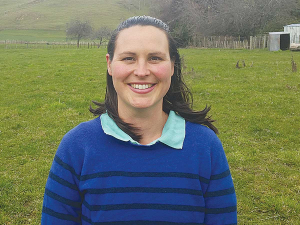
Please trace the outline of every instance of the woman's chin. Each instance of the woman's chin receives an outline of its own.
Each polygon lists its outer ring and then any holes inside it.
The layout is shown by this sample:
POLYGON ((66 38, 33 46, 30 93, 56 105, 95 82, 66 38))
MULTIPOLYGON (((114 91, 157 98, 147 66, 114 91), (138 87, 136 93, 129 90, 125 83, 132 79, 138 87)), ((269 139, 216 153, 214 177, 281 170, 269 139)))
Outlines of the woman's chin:
MULTIPOLYGON (((158 105, 161 105, 162 107, 162 103, 160 104, 154 103, 151 101, 145 101, 145 98, 144 100, 132 102, 131 105, 132 108, 138 110, 148 110, 148 109, 150 110, 157 109, 158 105)), ((162 110, 161 108, 160 110, 162 110)))

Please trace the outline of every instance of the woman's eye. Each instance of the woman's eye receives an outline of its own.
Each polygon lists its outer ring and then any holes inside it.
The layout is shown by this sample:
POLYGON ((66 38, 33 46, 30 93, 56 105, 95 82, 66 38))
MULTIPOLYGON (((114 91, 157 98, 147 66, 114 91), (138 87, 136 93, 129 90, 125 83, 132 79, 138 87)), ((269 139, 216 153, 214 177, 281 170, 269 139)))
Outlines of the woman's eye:
POLYGON ((134 58, 132 57, 126 57, 121 60, 125 61, 134 61, 134 58))
POLYGON ((159 57, 154 56, 149 59, 152 61, 160 61, 162 59, 159 57))

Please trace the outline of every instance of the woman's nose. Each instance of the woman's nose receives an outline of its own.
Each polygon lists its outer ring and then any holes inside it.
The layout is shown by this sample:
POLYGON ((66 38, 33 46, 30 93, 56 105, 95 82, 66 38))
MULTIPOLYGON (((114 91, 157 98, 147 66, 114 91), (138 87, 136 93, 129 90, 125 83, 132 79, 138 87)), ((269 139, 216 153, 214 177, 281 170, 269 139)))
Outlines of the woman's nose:
POLYGON ((150 75, 150 71, 149 69, 146 61, 139 61, 138 63, 137 61, 136 67, 134 71, 134 75, 139 76, 145 76, 150 75))

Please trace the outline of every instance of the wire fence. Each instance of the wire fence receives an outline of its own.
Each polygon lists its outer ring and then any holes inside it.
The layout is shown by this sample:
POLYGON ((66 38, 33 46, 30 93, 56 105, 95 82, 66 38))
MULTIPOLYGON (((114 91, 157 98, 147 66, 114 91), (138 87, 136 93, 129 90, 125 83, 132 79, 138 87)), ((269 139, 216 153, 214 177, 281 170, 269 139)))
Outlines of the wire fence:
MULTIPOLYGON (((269 44, 269 35, 260 35, 258 36, 250 36, 250 39, 239 37, 220 36, 200 37, 194 37, 190 43, 190 47, 210 48, 231 49, 261 49, 268 48, 269 44)), ((98 48, 107 46, 107 42, 99 43, 94 41, 88 42, 80 42, 78 47, 76 42, 50 42, 42 41, 32 42, 12 40, 6 40, 4 41, 0 41, 0 48, 9 49, 19 49, 17 48, 27 49, 54 48, 52 49, 63 48, 98 48)))
POLYGON ((269 36, 267 35, 260 35, 258 36, 250 36, 250 38, 237 37, 227 36, 219 36, 201 37, 197 37, 197 36, 193 38, 190 44, 193 47, 211 48, 232 49, 261 49, 268 48, 269 44, 269 36))
POLYGON ((79 42, 79 46, 77 46, 77 42, 54 42, 38 41, 32 42, 13 40, 6 40, 4 41, 0 41, 0 48, 9 49, 45 49, 50 48, 48 49, 54 48, 52 49, 63 48, 95 48, 106 47, 107 43, 105 42, 100 45, 99 43, 95 42, 79 42))

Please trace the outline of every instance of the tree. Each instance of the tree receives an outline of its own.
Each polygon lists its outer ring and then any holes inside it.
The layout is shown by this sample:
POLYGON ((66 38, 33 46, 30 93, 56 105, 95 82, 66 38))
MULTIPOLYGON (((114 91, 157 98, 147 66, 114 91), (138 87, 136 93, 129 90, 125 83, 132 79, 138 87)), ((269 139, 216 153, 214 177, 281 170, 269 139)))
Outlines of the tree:
POLYGON ((200 32, 203 33, 209 25, 207 18, 207 14, 206 9, 204 6, 204 0, 200 1, 190 0, 165 0, 160 2, 161 3, 156 2, 152 8, 151 11, 154 16, 159 18, 166 22, 169 25, 172 35, 179 45, 180 47, 184 47, 190 44, 192 37, 200 32))
POLYGON ((73 21, 71 21, 68 25, 67 23, 66 36, 72 39, 76 39, 77 41, 77 46, 79 49, 79 41, 83 38, 89 37, 93 30, 93 29, 89 22, 87 21, 83 22, 77 19, 73 21))
POLYGON ((93 36, 93 39, 95 39, 99 40, 99 46, 101 46, 103 41, 103 39, 109 39, 109 36, 110 38, 112 32, 110 28, 106 27, 102 27, 96 31, 95 32, 93 36))
POLYGON ((219 29, 213 33, 222 35, 228 33, 232 35, 238 36, 239 35, 247 37, 259 34, 264 32, 271 31, 275 28, 283 29, 281 27, 292 20, 292 11, 298 7, 296 1, 294 0, 245 0, 238 3, 234 0, 228 0, 223 2, 219 7, 219 12, 216 16, 214 25, 219 29))
POLYGON ((144 6, 146 5, 146 0, 123 0, 118 3, 120 4, 129 11, 131 11, 136 12, 137 10, 140 11, 143 7, 144 6))
POLYGON ((191 41, 192 37, 199 36, 204 36, 223 35, 247 37, 270 31, 274 29, 282 29, 282 25, 295 21, 296 17, 300 15, 299 4, 296 0, 152 0, 154 3, 151 11, 153 16, 160 18, 168 24, 172 33, 176 40, 183 46, 188 45, 191 41))

